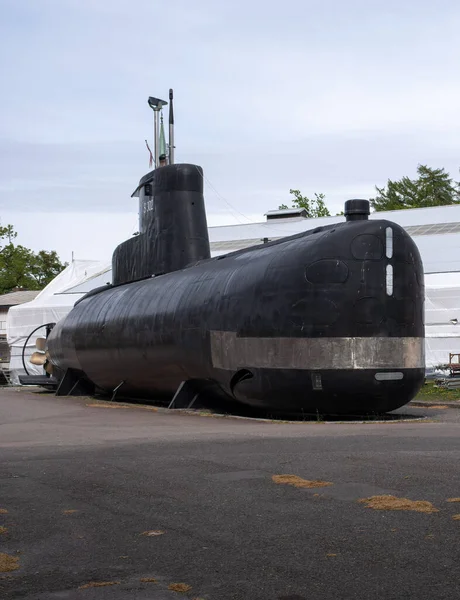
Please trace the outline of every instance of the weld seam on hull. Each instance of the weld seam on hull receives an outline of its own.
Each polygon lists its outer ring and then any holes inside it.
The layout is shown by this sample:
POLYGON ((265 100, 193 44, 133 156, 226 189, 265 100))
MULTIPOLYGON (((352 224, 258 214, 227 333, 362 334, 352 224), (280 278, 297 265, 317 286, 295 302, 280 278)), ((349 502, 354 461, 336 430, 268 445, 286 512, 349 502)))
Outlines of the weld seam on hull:
POLYGON ((320 338, 282 338, 238 337, 236 332, 224 331, 210 331, 212 367, 225 370, 236 370, 244 367, 249 368, 317 370, 386 369, 421 369, 425 367, 425 346, 423 337, 342 337, 320 338))

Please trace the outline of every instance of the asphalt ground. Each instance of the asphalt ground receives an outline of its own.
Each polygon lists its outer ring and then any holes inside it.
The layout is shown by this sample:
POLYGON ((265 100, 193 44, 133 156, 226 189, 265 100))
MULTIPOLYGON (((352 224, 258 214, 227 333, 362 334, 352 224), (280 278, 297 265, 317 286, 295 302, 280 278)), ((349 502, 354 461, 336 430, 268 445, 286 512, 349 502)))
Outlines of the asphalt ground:
POLYGON ((272 600, 361 599, 460 599, 460 518, 460 503, 447 500, 460 497, 460 410, 453 408, 401 408, 409 420, 359 423, 304 422, 292 423, 251 420, 151 410, 138 406, 110 408, 86 398, 65 398, 4 388, 0 396, 0 598, 101 600, 136 599, 272 600), (385 495, 432 503, 431 512, 373 509, 359 499, 385 495), (332 485, 306 488, 273 481, 273 476, 287 474, 332 485))

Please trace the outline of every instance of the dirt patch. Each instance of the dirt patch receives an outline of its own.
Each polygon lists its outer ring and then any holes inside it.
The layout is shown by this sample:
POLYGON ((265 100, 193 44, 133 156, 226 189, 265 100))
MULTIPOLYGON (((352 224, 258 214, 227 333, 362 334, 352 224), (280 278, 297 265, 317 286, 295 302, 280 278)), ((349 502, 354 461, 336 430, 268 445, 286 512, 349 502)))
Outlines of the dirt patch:
POLYGON ((405 498, 400 498, 390 495, 383 495, 379 496, 374 496, 358 500, 358 502, 366 504, 368 508, 371 508, 375 510, 398 510, 413 511, 427 513, 439 512, 439 510, 434 507, 431 502, 425 501, 415 501, 405 498))
POLYGON ((184 583, 173 583, 168 586, 169 590, 181 593, 185 593, 191 590, 192 586, 189 585, 184 583))
POLYGON ((430 409, 448 409, 448 406, 446 405, 432 405, 425 408, 430 409))
POLYGON ((8 514, 8 510, 6 509, 0 508, 0 514, 8 514))
POLYGON ((107 581, 104 581, 100 582, 90 582, 79 587, 78 589, 85 589, 99 587, 104 587, 109 586, 118 585, 122 582, 118 581, 115 581, 111 582, 107 581))
POLYGON ((0 526, 0 535, 5 534, 9 531, 8 530, 6 527, 2 526, 0 526))
POLYGON ((455 514, 457 515, 453 515, 452 519, 455 520, 460 520, 460 514, 455 514))
POLYGON ((78 512, 78 510, 74 509, 67 509, 69 510, 64 510, 63 509, 62 514, 66 515, 73 514, 78 512))
POLYGON ((86 404, 87 407, 98 408, 122 409, 127 409, 132 408, 134 407, 124 405, 95 403, 90 403, 86 404))
POLYGON ((0 572, 10 572, 19 569, 19 557, 12 556, 8 554, 4 553, 0 553, 0 572))
POLYGON ((458 497, 454 498, 450 498, 446 500, 447 502, 451 503, 460 502, 460 498, 458 497))
POLYGON ((291 485, 298 488, 318 488, 333 485, 331 482, 322 481, 318 480, 307 480, 295 475, 273 475, 272 479, 274 483, 281 484, 291 485))
POLYGON ((151 577, 145 577, 140 579, 140 582, 147 583, 157 583, 157 580, 155 578, 151 577))
POLYGON ((148 536, 158 536, 162 535, 166 533, 166 531, 162 530, 147 530, 149 531, 145 531, 139 535, 148 536))

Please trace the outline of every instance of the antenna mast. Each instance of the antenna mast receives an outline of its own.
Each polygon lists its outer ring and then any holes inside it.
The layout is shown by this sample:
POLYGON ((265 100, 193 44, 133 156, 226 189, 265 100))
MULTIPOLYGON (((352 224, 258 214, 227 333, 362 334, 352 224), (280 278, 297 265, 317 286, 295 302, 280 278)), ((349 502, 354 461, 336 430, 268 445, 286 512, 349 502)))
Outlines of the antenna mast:
POLYGON ((169 164, 174 164, 174 123, 173 100, 173 89, 169 89, 169 98, 170 102, 169 109, 169 164))

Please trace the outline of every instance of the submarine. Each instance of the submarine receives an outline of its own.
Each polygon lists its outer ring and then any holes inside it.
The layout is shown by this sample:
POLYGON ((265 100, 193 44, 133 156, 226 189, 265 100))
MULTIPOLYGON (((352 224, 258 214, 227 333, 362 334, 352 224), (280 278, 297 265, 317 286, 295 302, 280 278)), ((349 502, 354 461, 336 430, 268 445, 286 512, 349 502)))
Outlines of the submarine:
POLYGON ((108 395, 148 399, 166 399, 173 406, 189 406, 203 393, 210 403, 225 399, 247 406, 288 413, 299 412, 341 415, 390 412, 406 404, 416 395, 424 381, 424 270, 417 246, 401 226, 387 220, 369 219, 369 201, 354 198, 345 202, 343 222, 315 228, 299 234, 211 258, 203 190, 203 170, 199 165, 174 163, 170 152, 168 164, 155 158, 155 168, 142 177, 133 195, 139 202, 139 233, 116 247, 112 257, 113 282, 90 292, 78 300, 68 315, 56 324, 30 361, 43 367, 58 383, 57 394, 104 392, 108 395))

